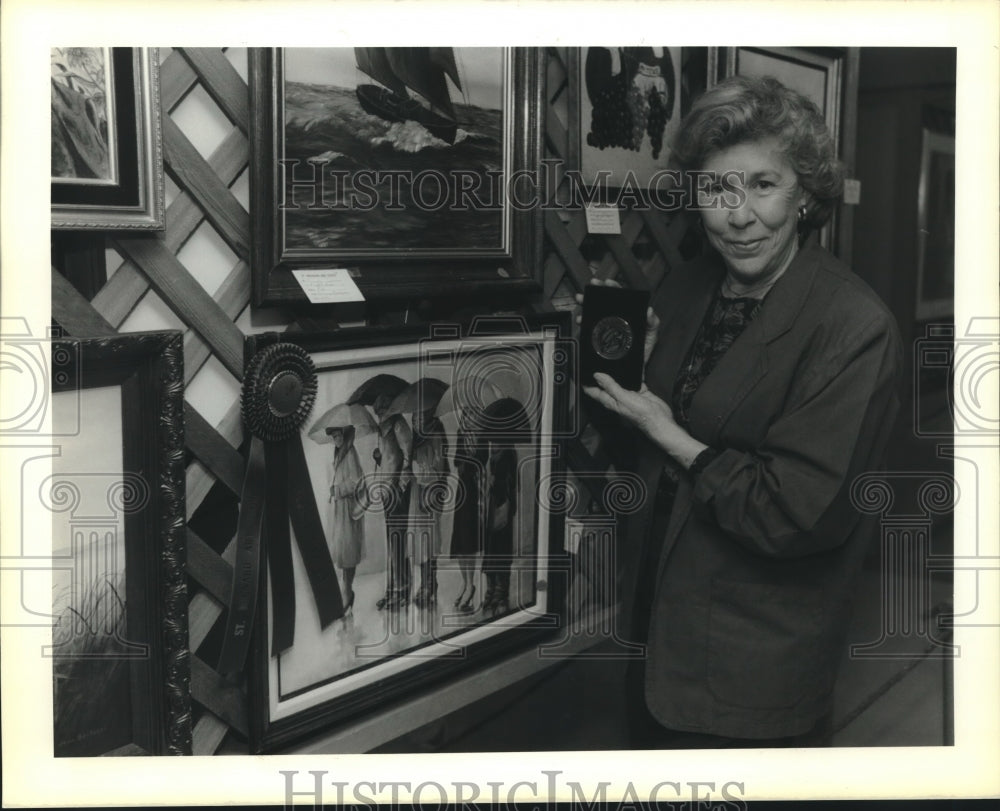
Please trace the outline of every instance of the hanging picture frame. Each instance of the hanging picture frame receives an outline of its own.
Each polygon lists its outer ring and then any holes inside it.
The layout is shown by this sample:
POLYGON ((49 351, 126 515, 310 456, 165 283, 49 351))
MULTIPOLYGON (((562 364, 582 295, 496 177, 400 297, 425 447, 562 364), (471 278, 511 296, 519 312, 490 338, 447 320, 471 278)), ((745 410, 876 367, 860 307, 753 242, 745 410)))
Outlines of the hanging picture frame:
POLYGON ((663 173, 669 166, 670 143, 682 117, 682 97, 686 102, 687 90, 682 78, 685 64, 680 46, 638 46, 600 47, 578 48, 568 61, 571 92, 570 167, 580 170, 580 182, 587 188, 647 190, 652 183, 658 191, 666 191, 670 185, 663 173))
MULTIPOLYGON (((265 334, 247 338, 248 368, 255 369, 263 357, 268 381, 281 380, 286 373, 266 365, 284 355, 308 355, 309 364, 294 360, 293 368, 315 368, 315 404, 291 443, 302 447, 294 453, 265 442, 266 467, 264 548, 250 661, 251 750, 268 751, 459 674, 467 675, 502 656, 535 645, 564 627, 563 605, 569 562, 563 547, 563 515, 549 496, 563 469, 562 443, 567 435, 573 351, 567 313, 434 326, 354 329, 325 334, 265 334), (318 509, 318 539, 305 539, 308 524, 300 515, 318 509)), ((255 413, 245 389, 244 413, 255 413)))
POLYGON ((59 47, 51 49, 51 224, 54 229, 159 230, 164 229, 164 193, 158 49, 118 47, 59 47))
MULTIPOLYGON (((721 79, 736 75, 757 77, 772 76, 788 87, 802 94, 817 106, 834 141, 835 152, 839 157, 843 148, 841 128, 841 111, 843 106, 845 61, 848 50, 844 48, 819 48, 731 46, 709 49, 709 72, 711 85, 721 79)), ((819 244, 832 251, 838 243, 841 217, 838 211, 818 232, 819 244)))
POLYGON ((254 302, 257 306, 335 303, 344 299, 306 284, 301 272, 329 271, 350 276, 365 299, 521 293, 537 290, 541 255, 541 215, 538 171, 541 155, 543 62, 536 48, 253 48, 250 53, 252 246, 251 251, 254 302))
POLYGON ((43 652, 53 660, 54 752, 55 757, 190 754, 192 741, 185 560, 183 354, 180 332, 153 332, 89 339, 56 339, 51 344, 53 434, 62 438, 60 453, 54 458, 52 474, 38 486, 42 502, 53 515, 53 644, 43 652))
POLYGON ((954 263, 955 239, 955 134, 934 131, 926 127, 922 130, 922 148, 918 198, 917 292, 916 317, 920 320, 952 317, 954 313, 955 268, 954 263))

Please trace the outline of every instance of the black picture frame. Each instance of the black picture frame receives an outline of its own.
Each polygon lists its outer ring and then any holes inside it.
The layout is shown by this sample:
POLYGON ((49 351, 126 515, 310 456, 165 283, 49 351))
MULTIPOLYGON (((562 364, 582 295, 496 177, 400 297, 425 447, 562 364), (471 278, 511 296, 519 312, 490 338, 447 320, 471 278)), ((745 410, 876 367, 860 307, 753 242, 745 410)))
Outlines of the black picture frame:
POLYGON ((85 48, 52 48, 52 143, 51 228, 71 230, 163 230, 165 226, 163 155, 159 82, 159 52, 157 48, 89 47, 85 48), (106 168, 97 169, 81 155, 86 147, 102 151, 106 168), (100 104, 78 89, 102 85, 94 91, 100 104), (85 65, 97 63, 96 75, 89 75, 85 65))
MULTIPOLYGON (((539 290, 542 253, 542 218, 539 168, 542 154, 544 55, 536 48, 497 48, 501 70, 497 78, 501 109, 487 129, 494 135, 489 158, 472 151, 481 131, 463 119, 454 145, 437 141, 411 155, 397 139, 417 137, 411 129, 403 135, 391 124, 363 111, 353 89, 339 85, 301 85, 293 100, 308 94, 309 110, 338 105, 324 120, 298 118, 295 130, 287 129, 286 55, 299 60, 301 51, 317 52, 342 68, 354 66, 356 48, 307 49, 255 48, 249 52, 249 81, 251 97, 251 266, 255 306, 311 304, 292 271, 315 269, 346 268, 366 299, 407 299, 459 294, 486 297, 500 292, 520 295, 539 290), (393 194, 391 180, 373 195, 340 194, 343 177, 371 183, 371 172, 416 171, 444 174, 451 192, 435 194, 424 210, 393 194), (281 160, 321 166, 313 180, 333 171, 346 173, 308 203, 323 200, 312 212, 298 202, 301 190, 286 190, 286 183, 303 178, 281 160), (482 183, 476 200, 455 196, 460 173, 471 168, 494 185, 488 193, 482 183), (380 212, 386 188, 390 205, 407 209, 380 212), (495 160, 501 165, 497 176, 484 168, 495 160), (486 223, 490 238, 481 238, 476 228, 486 223), (359 209, 375 200, 374 214, 359 209), (356 219, 345 219, 345 209, 356 219), (463 134, 462 123, 472 132, 463 134)), ((473 105, 456 107, 458 117, 474 118, 473 105)), ((347 84, 367 80, 361 72, 347 84)), ((421 48, 384 50, 463 50, 421 48)))
MULTIPOLYGON (((275 751, 309 735, 402 700, 452 676, 489 671, 488 665, 566 630, 565 598, 571 560, 563 547, 565 513, 558 504, 565 477, 564 440, 573 434, 570 404, 576 354, 568 312, 521 317, 477 319, 471 323, 346 329, 331 333, 265 333, 246 338, 246 362, 277 344, 294 344, 310 355, 318 374, 317 400, 300 434, 319 511, 334 509, 323 503, 329 475, 328 447, 309 440, 320 428, 316 423, 358 383, 393 372, 414 385, 430 368, 439 379, 457 381, 474 368, 477 377, 492 366, 506 375, 481 401, 513 389, 519 373, 530 428, 505 426, 503 435, 518 459, 512 525, 509 606, 495 615, 479 606, 472 616, 456 607, 459 575, 457 532, 458 498, 440 511, 453 510, 451 518, 440 518, 443 543, 436 559, 436 581, 440 589, 434 602, 378 609, 374 598, 387 590, 387 506, 370 495, 380 486, 370 445, 380 443, 376 435, 356 440, 368 498, 363 559, 358 563, 349 598, 339 562, 336 571, 343 602, 355 602, 350 613, 321 629, 293 529, 291 545, 296 556, 294 644, 281 654, 273 652, 275 591, 268 565, 262 561, 258 603, 249 658, 250 748, 255 753, 275 751), (414 644, 383 656, 344 646, 375 638, 392 649, 395 632, 416 633, 414 644), (341 650, 352 663, 336 673, 341 650), (310 677, 288 676, 284 668, 311 672, 310 677)), ((469 459, 458 451, 457 416, 443 415, 434 435, 444 438, 452 481, 462 478, 456 461, 469 459)), ((266 482, 269 493, 294 477, 269 467, 266 482)), ((477 604, 489 579, 479 570, 486 555, 476 561, 477 604)), ((448 410, 461 395, 442 395, 435 408, 448 410)), ((425 570, 412 561, 412 591, 425 570)), ((323 525, 328 545, 336 513, 323 525)), ((265 528, 262 557, 268 558, 269 534, 265 528)), ((487 420, 478 424, 483 432, 496 428, 487 420)), ((411 511, 409 527, 415 539, 418 535, 411 511)), ((481 469, 497 470, 491 456, 481 469)), ((456 484, 451 494, 471 492, 456 484)), ((498 477, 491 472, 491 487, 498 488, 498 477)), ((494 490, 481 489, 487 502, 494 490)))
MULTIPOLYGON (((69 609, 57 615, 53 638, 55 756, 142 755, 191 755, 192 736, 186 575, 183 368, 182 333, 167 330, 88 339, 58 338, 51 343, 52 392, 70 398, 70 413, 90 390, 110 387, 120 403, 121 472, 109 471, 116 483, 106 496, 124 527, 124 564, 85 580, 84 589, 99 582, 106 590, 95 598, 90 591, 72 591, 69 609), (106 619, 83 627, 61 625, 67 617, 75 623, 84 612, 80 607, 102 603, 115 606, 114 625, 106 619), (87 718, 100 724, 122 712, 130 718, 128 725, 114 732, 116 746, 109 746, 108 736, 88 727, 87 718)), ((52 474, 50 510, 67 514, 72 541, 70 566, 85 570, 81 560, 107 559, 106 553, 95 550, 108 527, 94 527, 94 515, 82 507, 76 515, 81 489, 98 474, 99 459, 87 459, 85 470, 52 474)), ((106 419, 56 425, 64 444, 85 442, 85 433, 105 431, 106 419)))

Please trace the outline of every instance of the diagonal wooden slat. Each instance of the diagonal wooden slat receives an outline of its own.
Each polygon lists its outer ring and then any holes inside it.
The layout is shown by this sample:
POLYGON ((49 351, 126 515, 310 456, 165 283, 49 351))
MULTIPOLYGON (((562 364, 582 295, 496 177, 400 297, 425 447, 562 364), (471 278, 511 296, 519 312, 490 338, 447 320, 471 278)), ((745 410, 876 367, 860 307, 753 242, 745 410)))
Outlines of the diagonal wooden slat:
POLYGON ((166 116, 163 121, 163 142, 166 167, 177 184, 194 198, 202 208, 206 217, 237 256, 248 260, 249 250, 249 215, 215 173, 207 162, 194 147, 180 128, 170 117, 166 116))
POLYGON ((61 273, 52 267, 51 272, 51 309, 52 317, 70 336, 89 337, 112 335, 116 334, 114 327, 105 320, 61 273))
POLYGON ((683 216, 679 215, 672 218, 669 224, 665 224, 662 218, 654 211, 644 211, 642 214, 644 223, 660 252, 666 259, 668 267, 672 268, 684 263, 684 261, 677 248, 688 226, 683 216))
POLYGON ((232 566, 225 561, 196 533, 189 528, 186 533, 187 571, 194 580, 223 605, 227 604, 232 581, 232 566))
POLYGON ((139 267, 168 306, 206 341, 223 364, 238 380, 242 378, 243 335, 217 304, 160 241, 153 239, 126 238, 115 242, 119 252, 139 267))
POLYGON ((626 277, 630 287, 637 289, 648 289, 648 283, 637 261, 629 249, 628 244, 622 235, 606 235, 606 244, 626 277))
POLYGON ((197 83, 197 76, 190 64, 176 48, 164 59, 160 69, 160 88, 161 104, 165 113, 172 111, 183 99, 197 83))
POLYGON ((548 299, 552 297, 561 283, 566 276, 566 266, 554 252, 547 257, 543 267, 543 297, 548 299))
MULTIPOLYGON (((95 308, 115 327, 119 328, 148 289, 148 282, 133 264, 127 261, 122 264, 92 301, 95 308)), ((167 208, 164 242, 172 252, 177 253, 204 220, 204 213, 189 195, 183 192, 167 208)), ((208 162, 212 170, 227 185, 233 182, 247 166, 249 151, 248 140, 237 130, 233 130, 213 153, 208 162)), ((245 298, 249 302, 249 292, 245 298)))
POLYGON ((215 623, 224 611, 224 606, 207 591, 198 591, 192 597, 189 604, 189 648, 196 651, 208 635, 215 623))
POLYGON ((196 655, 191 655, 191 697, 243 735, 247 735, 247 714, 242 693, 196 655))
MULTIPOLYGON (((239 315, 249 304, 250 274, 248 265, 241 260, 237 263, 216 292, 214 297, 218 305, 231 321, 235 321, 239 315)), ((211 350, 207 344, 191 332, 191 347, 185 346, 185 383, 189 382, 211 356, 211 350)))
POLYGON ((558 215, 553 211, 546 211, 545 216, 545 233, 576 283, 581 288, 591 281, 592 276, 587 263, 578 250, 578 243, 573 241, 558 215))
MULTIPOLYGON (((188 465, 186 472, 186 507, 188 519, 192 515, 201 503, 215 482, 215 478, 206 468, 196 461, 188 465)), ((217 432, 233 447, 239 447, 243 442, 240 404, 237 400, 230 408, 223 419, 216 428, 217 432)))
POLYGON ((210 712, 206 712, 196 723, 192 732, 192 755, 197 756, 206 756, 215 754, 221 744, 228 733, 230 728, 227 723, 210 712))
POLYGON ((551 106, 548 106, 546 113, 545 131, 546 145, 556 156, 565 157, 567 153, 567 139, 568 141, 567 129, 556 115, 551 106))
MULTIPOLYGON (((248 167, 249 155, 249 143, 244 135, 234 128, 207 160, 207 166, 211 173, 227 188, 248 167)), ((172 226, 166 241, 172 251, 177 252, 206 217, 195 199, 182 192, 167 210, 168 223, 172 226)), ((246 212, 239 202, 232 198, 234 207, 246 212)))
POLYGON ((203 87, 229 118, 245 134, 249 134, 249 99, 247 85, 225 56, 222 50, 215 48, 180 48, 180 52, 190 64, 202 82, 203 87))
POLYGON ((213 475, 236 495, 241 492, 244 473, 244 464, 243 457, 193 408, 185 402, 185 440, 188 447, 213 475))

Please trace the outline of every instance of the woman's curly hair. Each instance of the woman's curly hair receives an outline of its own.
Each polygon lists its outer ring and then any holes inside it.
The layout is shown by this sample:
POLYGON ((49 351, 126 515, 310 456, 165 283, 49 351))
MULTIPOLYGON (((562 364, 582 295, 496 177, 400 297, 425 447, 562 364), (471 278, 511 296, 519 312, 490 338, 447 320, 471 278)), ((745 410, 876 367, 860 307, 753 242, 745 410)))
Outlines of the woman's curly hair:
POLYGON ((683 171, 701 169, 712 153, 737 145, 774 137, 778 139, 802 186, 812 196, 803 225, 807 228, 819 228, 828 220, 842 192, 844 171, 837 158, 833 139, 819 110, 813 102, 772 77, 757 78, 734 76, 720 82, 697 99, 674 138, 672 160, 683 171))

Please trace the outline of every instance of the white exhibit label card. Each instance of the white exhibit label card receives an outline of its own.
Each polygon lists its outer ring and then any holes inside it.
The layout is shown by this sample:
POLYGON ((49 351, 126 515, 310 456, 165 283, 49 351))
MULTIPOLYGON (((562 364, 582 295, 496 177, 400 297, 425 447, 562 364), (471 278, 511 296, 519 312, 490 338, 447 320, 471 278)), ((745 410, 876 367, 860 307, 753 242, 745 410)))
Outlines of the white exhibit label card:
POLYGON ((585 210, 588 233, 595 234, 621 234, 621 227, 618 207, 614 205, 600 204, 587 204, 585 210))
POLYGON ((318 304, 331 303, 360 302, 365 300, 363 295, 346 268, 332 268, 328 269, 297 269, 292 272, 311 303, 318 304))
POLYGON ((843 185, 843 200, 845 204, 856 205, 860 204, 861 186, 861 181, 857 179, 845 179, 843 185))

